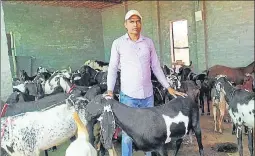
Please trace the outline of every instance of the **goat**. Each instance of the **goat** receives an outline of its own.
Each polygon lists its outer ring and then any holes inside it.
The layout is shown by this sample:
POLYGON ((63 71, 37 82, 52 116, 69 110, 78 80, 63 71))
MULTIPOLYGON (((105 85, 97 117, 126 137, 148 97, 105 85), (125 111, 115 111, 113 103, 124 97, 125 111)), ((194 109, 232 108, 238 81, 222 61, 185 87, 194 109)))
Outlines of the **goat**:
POLYGON ((65 156, 74 156, 72 155, 79 156, 97 156, 97 152, 95 148, 90 144, 89 139, 89 134, 87 129, 84 125, 80 119, 80 118, 77 112, 74 112, 73 117, 76 124, 78 130, 77 131, 77 135, 78 135, 77 139, 70 144, 66 150, 66 152, 65 156))
POLYGON ((71 78, 71 82, 79 86, 90 86, 90 77, 89 73, 81 73, 80 70, 76 70, 78 71, 73 72, 71 78))
POLYGON ((88 113, 86 115, 86 120, 89 121, 94 118, 99 118, 98 120, 100 121, 102 132, 103 144, 106 149, 111 149, 113 146, 112 141, 112 137, 115 131, 115 123, 133 139, 134 145, 136 150, 149 151, 154 151, 158 152, 161 156, 167 156, 167 147, 171 141, 176 141, 176 155, 180 148, 183 138, 190 130, 194 131, 196 136, 199 148, 199 152, 201 156, 205 155, 204 154, 203 147, 201 137, 201 130, 199 120, 199 110, 198 105, 193 102, 189 97, 184 98, 182 97, 178 97, 172 100, 165 104, 156 107, 146 108, 133 108, 120 103, 108 96, 102 95, 97 95, 92 101, 87 104, 86 108, 88 113))
POLYGON ((85 65, 81 67, 80 71, 82 75, 85 74, 89 77, 89 86, 90 86, 101 83, 106 83, 107 79, 106 81, 107 77, 107 72, 99 71, 98 71, 87 65, 85 65))
POLYGON ((236 85, 243 84, 244 78, 246 73, 251 73, 255 72, 255 61, 254 61, 248 65, 244 67, 238 67, 232 68, 234 67, 229 67, 221 65, 215 65, 211 67, 207 70, 205 71, 208 73, 208 77, 210 78, 214 78, 218 75, 223 74, 223 75, 227 75, 228 80, 234 82, 236 85))
POLYGON ((34 81, 26 82, 25 83, 25 92, 26 94, 31 95, 35 97, 35 101, 44 97, 44 92, 41 82, 41 80, 32 80, 34 81))
POLYGON ((214 119, 214 131, 217 132, 217 125, 218 123, 219 133, 222 133, 222 125, 223 117, 224 117, 227 104, 226 99, 225 101, 224 93, 222 91, 218 92, 217 93, 215 88, 212 88, 211 96, 212 98, 213 113, 214 119))
POLYGON ((200 106, 202 110, 201 116, 202 115, 204 115, 204 97, 206 97, 207 101, 207 115, 210 115, 210 106, 211 94, 211 90, 210 86, 209 81, 208 79, 203 79, 205 80, 201 81, 201 85, 200 92, 199 96, 200 106))
POLYGON ((42 73, 47 73, 51 74, 49 70, 43 67, 39 66, 37 69, 37 74, 42 73))
POLYGON ((215 85, 216 91, 220 92, 221 91, 223 92, 226 100, 228 104, 228 111, 231 117, 233 122, 237 127, 237 136, 238 144, 239 156, 243 156, 242 135, 242 127, 243 125, 248 127, 248 145, 251 156, 253 156, 253 134, 254 124, 255 112, 254 105, 255 93, 246 91, 247 90, 238 89, 232 86, 232 85, 228 80, 227 76, 223 75, 218 75, 216 78, 215 85))
POLYGON ((35 97, 31 95, 28 95, 28 94, 16 91, 14 91, 14 92, 10 94, 5 103, 12 105, 13 104, 20 102, 24 102, 35 101, 35 97))
POLYGON ((31 76, 28 76, 27 72, 24 70, 20 70, 19 75, 20 80, 24 82, 25 81, 30 81, 35 80, 33 79, 37 76, 36 75, 29 77, 31 76))
POLYGON ((88 60, 83 64, 86 65, 87 65, 96 70, 97 69, 98 69, 104 72, 108 70, 109 63, 97 60, 88 60))
POLYGON ((73 119, 72 114, 75 110, 74 105, 78 103, 78 113, 81 118, 83 122, 86 126, 87 122, 85 119, 85 107, 87 103, 86 99, 81 98, 77 98, 71 103, 70 104, 68 98, 73 98, 74 95, 70 95, 65 102, 60 105, 45 110, 32 112, 27 112, 23 114, 1 118, 1 126, 2 130, 1 137, 1 147, 5 149, 8 154, 12 156, 16 155, 23 156, 39 156, 41 150, 46 150, 62 143, 74 135, 77 128, 75 124, 73 119), (52 119, 46 122, 44 120, 48 118, 52 119))

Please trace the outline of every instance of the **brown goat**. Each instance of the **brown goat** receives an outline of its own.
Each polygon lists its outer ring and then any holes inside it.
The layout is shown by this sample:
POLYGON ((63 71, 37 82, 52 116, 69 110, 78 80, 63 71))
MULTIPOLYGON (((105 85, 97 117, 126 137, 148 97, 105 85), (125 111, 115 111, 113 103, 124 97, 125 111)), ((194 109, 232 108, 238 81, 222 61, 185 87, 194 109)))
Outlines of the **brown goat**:
POLYGON ((219 133, 222 133, 222 124, 223 118, 225 114, 227 103, 225 99, 223 90, 219 92, 218 98, 217 99, 217 94, 215 88, 213 88, 212 91, 213 92, 212 95, 212 104, 213 108, 214 124, 214 131, 217 132, 217 124, 218 122, 219 129, 219 133))

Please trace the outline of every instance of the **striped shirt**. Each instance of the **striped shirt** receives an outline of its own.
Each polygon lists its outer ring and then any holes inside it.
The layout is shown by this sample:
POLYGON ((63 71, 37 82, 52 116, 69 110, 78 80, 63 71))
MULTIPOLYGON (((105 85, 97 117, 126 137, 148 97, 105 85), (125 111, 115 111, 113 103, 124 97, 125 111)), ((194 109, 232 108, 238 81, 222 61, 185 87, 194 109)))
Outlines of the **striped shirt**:
POLYGON ((111 50, 111 55, 109 63, 107 79, 107 90, 113 91, 115 86, 117 75, 118 68, 120 68, 121 72, 120 78, 121 82, 121 91, 125 94, 131 97, 141 99, 148 97, 153 95, 153 88, 151 80, 151 69, 156 77, 163 87, 168 88, 169 86, 160 64, 154 45, 153 41, 150 39, 141 35, 137 41, 132 41, 129 37, 127 33, 126 34, 115 40, 113 42, 111 50))

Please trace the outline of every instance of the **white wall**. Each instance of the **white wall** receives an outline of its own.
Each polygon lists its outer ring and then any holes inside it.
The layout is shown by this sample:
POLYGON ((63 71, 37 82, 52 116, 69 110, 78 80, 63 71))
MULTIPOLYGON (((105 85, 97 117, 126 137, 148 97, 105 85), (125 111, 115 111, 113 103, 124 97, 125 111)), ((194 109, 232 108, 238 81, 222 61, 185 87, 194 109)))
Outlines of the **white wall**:
POLYGON ((5 29, 4 16, 2 5, 2 0, 1 2, 1 100, 6 101, 8 97, 12 92, 12 80, 10 66, 9 58, 8 53, 7 41, 5 29))

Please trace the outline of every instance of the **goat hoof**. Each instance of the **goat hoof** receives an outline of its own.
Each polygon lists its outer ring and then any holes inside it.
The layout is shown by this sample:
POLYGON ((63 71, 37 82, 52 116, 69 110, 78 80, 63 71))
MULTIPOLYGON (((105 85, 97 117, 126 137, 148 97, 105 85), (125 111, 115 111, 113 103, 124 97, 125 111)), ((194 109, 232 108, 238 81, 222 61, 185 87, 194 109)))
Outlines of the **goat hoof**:
POLYGON ((207 115, 210 115, 210 112, 208 112, 207 115))
POLYGON ((222 130, 219 130, 219 133, 222 134, 222 130))
POLYGON ((232 131, 232 135, 235 135, 237 133, 234 131, 232 131))
POLYGON ((203 114, 205 113, 201 113, 201 116, 205 115, 203 114))

